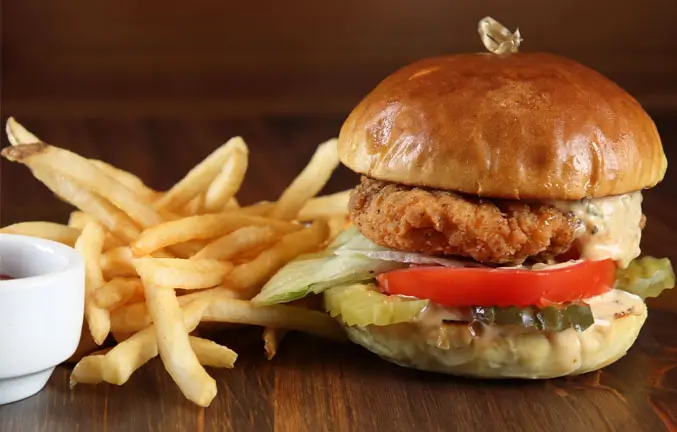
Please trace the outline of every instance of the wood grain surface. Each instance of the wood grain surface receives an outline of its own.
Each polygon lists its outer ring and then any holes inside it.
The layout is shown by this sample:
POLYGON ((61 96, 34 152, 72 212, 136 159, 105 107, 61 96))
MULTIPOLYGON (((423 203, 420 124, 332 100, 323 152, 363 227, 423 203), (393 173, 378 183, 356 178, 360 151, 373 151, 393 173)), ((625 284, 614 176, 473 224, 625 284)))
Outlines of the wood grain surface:
POLYGON ((572 0, 556 2, 537 0, 508 1, 500 0, 344 0, 340 1, 292 0, 276 2, 192 0, 189 4, 159 0, 72 0, 68 1, 8 0, 3 2, 2 51, 2 76, 3 108, 17 115, 45 114, 64 116, 212 115, 346 113, 370 88, 395 69, 422 57, 451 53, 484 51, 476 30, 478 20, 490 14, 511 28, 519 27, 524 40, 521 51, 548 51, 571 57, 611 77, 649 108, 677 109, 677 40, 674 36, 674 18, 677 13, 675 0, 650 0, 627 2, 612 0, 572 0))
MULTIPOLYGON (((215 338, 241 354, 234 370, 209 370, 218 381, 219 394, 210 408, 201 409, 186 401, 157 360, 141 368, 124 387, 81 385, 72 390, 68 389, 69 366, 59 366, 44 391, 29 399, 0 407, 0 432, 44 431, 290 431, 532 431, 652 431, 677 430, 677 314, 677 297, 673 293, 652 304, 651 315, 637 342, 626 357, 606 369, 579 377, 538 382, 469 380, 405 369, 385 362, 357 346, 336 344, 298 334, 290 335, 273 361, 265 361, 259 328, 244 328, 212 333, 215 338)), ((307 161, 316 144, 337 133, 342 117, 305 117, 234 119, 139 118, 74 120, 24 116, 18 119, 44 140, 91 157, 100 158, 134 172, 156 188, 167 188, 217 145, 233 135, 242 135, 251 147, 251 164, 240 198, 243 203, 275 198, 307 161)), ((44 220, 65 221, 70 208, 53 197, 23 166, 0 161, 1 186, 0 213, 2 225, 22 220, 44 220)), ((669 170, 665 182, 645 194, 644 208, 649 218, 642 243, 645 253, 676 259, 677 172, 669 170)), ((656 118, 671 164, 676 165, 677 117, 659 114, 656 118)), ((350 187, 358 177, 342 167, 326 188, 328 193, 350 187)))

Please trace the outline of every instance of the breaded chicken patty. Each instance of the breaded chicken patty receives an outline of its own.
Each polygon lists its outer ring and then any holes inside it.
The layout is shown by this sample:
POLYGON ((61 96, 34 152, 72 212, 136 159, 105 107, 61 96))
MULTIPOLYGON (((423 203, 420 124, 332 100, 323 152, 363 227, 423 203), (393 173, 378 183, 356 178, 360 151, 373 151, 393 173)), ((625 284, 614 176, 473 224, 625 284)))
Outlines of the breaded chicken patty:
POLYGON ((574 239, 576 228, 580 222, 549 205, 505 200, 490 200, 464 196, 452 192, 408 186, 380 181, 362 177, 361 183, 352 191, 349 206, 352 221, 368 239, 380 245, 399 250, 435 255, 455 255, 467 257, 483 263, 507 264, 520 263, 529 258, 540 261, 566 252, 574 239))

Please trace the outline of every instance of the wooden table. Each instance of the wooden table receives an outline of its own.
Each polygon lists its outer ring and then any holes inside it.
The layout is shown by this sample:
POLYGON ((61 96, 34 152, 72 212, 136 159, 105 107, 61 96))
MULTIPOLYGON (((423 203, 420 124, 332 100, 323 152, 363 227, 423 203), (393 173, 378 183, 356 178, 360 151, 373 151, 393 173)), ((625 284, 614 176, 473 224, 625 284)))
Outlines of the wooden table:
MULTIPOLYGON (((658 431, 677 428, 677 315, 666 310, 677 310, 677 296, 673 293, 652 306, 650 317, 635 346, 626 357, 606 369, 580 377, 537 382, 504 381, 496 382, 468 380, 405 369, 387 363, 357 346, 335 344, 302 335, 290 335, 273 361, 264 360, 259 328, 222 331, 216 338, 241 354, 235 370, 210 370, 218 382, 219 394, 209 409, 201 409, 186 401, 157 360, 139 370, 125 386, 99 385, 68 389, 69 367, 59 367, 42 393, 23 401, 0 407, 0 431, 143 431, 147 430, 322 431, 534 430, 563 431, 591 430, 658 431)), ((166 188, 218 144, 234 134, 242 135, 251 147, 250 171, 239 198, 245 203, 275 198, 306 162, 317 143, 336 134, 343 119, 331 116, 314 118, 199 119, 169 118, 62 120, 39 118, 18 119, 44 140, 111 163, 140 174, 152 187, 166 188)), ((2 161, 1 225, 23 220, 65 221, 70 207, 58 201, 22 167, 2 161)), ((677 227, 674 222, 677 211, 677 175, 674 169, 660 186, 646 193, 644 207, 649 219, 643 240, 644 253, 676 259, 677 227)), ((671 163, 677 165, 677 123, 672 115, 656 116, 671 163)), ((350 187, 358 178, 346 169, 340 169, 327 189, 327 193, 350 187)))

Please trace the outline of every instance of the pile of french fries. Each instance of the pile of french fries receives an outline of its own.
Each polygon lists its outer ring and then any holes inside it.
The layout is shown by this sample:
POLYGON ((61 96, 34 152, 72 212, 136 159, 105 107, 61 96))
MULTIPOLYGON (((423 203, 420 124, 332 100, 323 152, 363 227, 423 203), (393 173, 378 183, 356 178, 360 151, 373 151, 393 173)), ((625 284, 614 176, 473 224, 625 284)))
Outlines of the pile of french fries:
POLYGON ((10 117, 5 126, 10 145, 1 152, 6 159, 23 164, 58 197, 76 207, 66 225, 50 222, 24 222, 1 228, 0 232, 28 235, 54 240, 74 247, 84 258, 86 273, 85 324, 71 377, 71 387, 79 383, 101 383, 124 384, 137 369, 159 354, 166 370, 187 398, 199 406, 208 406, 216 395, 217 385, 203 367, 232 368, 238 356, 235 352, 210 340, 191 335, 201 322, 246 324, 265 327, 263 338, 267 357, 272 359, 282 338, 289 329, 340 340, 345 337, 338 325, 327 315, 304 304, 255 307, 249 301, 278 269, 299 255, 320 250, 347 225, 348 191, 315 198, 339 164, 335 139, 318 146, 310 162, 275 202, 263 202, 242 208, 235 198, 247 171, 248 149, 241 137, 233 138, 217 149, 165 193, 151 189, 138 177, 101 161, 88 159, 64 149, 46 144, 10 117))

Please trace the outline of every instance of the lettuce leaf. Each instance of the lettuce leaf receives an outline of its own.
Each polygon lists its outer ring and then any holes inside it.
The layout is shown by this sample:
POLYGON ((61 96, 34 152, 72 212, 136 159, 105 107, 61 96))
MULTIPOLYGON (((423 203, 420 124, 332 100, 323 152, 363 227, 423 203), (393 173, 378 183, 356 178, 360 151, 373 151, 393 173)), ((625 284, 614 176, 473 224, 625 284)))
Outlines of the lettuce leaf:
POLYGON ((354 253, 336 253, 340 249, 356 237, 362 237, 358 230, 351 227, 340 235, 328 247, 323 253, 311 255, 302 256, 290 262, 277 272, 264 286, 261 291, 252 301, 255 305, 269 305, 290 302, 304 297, 312 293, 318 294, 329 288, 340 285, 371 280, 378 274, 399 268, 407 267, 407 264, 393 261, 377 259, 354 253))

